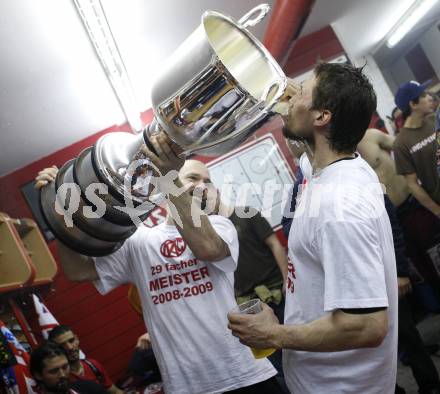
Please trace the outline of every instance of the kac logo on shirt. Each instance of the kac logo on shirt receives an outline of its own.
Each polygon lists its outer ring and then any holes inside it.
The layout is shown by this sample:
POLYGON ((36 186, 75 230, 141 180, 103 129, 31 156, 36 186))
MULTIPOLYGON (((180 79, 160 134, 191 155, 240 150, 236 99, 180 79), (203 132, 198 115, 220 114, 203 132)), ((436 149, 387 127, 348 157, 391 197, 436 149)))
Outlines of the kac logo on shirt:
POLYGON ((161 255, 167 258, 171 258, 178 257, 184 252, 186 248, 186 244, 184 240, 180 237, 177 237, 179 238, 167 240, 163 242, 160 248, 161 255))

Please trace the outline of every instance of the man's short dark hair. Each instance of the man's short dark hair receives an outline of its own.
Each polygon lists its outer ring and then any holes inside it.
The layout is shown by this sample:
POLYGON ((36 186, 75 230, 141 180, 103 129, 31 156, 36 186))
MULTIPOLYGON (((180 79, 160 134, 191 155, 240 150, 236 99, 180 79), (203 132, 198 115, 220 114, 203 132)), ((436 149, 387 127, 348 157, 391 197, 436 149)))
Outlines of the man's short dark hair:
POLYGON ((363 68, 357 68, 347 64, 327 63, 319 63, 314 70, 315 75, 317 79, 316 85, 313 91, 313 99, 312 108, 318 110, 329 110, 332 114, 332 118, 328 138, 331 149, 343 153, 351 153, 355 151, 358 144, 362 139, 371 120, 372 115, 377 106, 376 95, 370 82, 363 72, 363 68))
POLYGON ((58 325, 51 330, 48 335, 48 339, 51 341, 55 341, 56 338, 61 335, 66 333, 67 332, 72 332, 73 334, 73 330, 69 326, 65 325, 58 325))
POLYGON ((58 356, 65 356, 67 360, 66 352, 61 347, 50 341, 46 341, 32 351, 30 358, 30 370, 31 374, 35 377, 35 373, 41 374, 43 370, 44 366, 45 360, 58 356))

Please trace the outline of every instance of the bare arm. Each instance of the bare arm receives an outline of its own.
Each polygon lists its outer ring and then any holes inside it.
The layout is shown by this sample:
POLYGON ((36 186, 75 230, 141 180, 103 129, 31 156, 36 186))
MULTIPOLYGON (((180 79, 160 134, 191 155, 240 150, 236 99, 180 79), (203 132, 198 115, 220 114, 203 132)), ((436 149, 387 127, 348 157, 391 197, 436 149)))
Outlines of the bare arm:
POLYGON ((288 263, 287 259, 287 255, 285 250, 276 235, 277 234, 272 234, 264 240, 265 242, 271 250, 273 255, 280 270, 282 274, 284 280, 286 280, 287 276, 288 263))
POLYGON ((388 134, 382 133, 384 132, 377 131, 378 133, 377 135, 379 144, 381 148, 388 151, 392 151, 394 142, 395 141, 395 137, 388 134))
POLYGON ((330 352, 361 348, 376 347, 381 344, 388 331, 388 319, 387 310, 363 314, 350 314, 337 310, 309 323, 301 325, 280 325, 272 309, 263 303, 263 312, 253 315, 228 314, 230 328, 235 336, 239 337, 241 342, 249 346, 260 348, 274 347, 314 352, 330 352))
MULTIPOLYGON (((219 261, 230 255, 229 248, 212 226, 207 216, 193 198, 188 190, 178 193, 169 192, 168 197, 170 210, 178 230, 195 256, 200 259, 206 261, 219 261)), ((144 152, 160 172, 167 175, 172 171, 180 170, 185 161, 176 152, 178 147, 173 144, 165 134, 159 134, 150 138, 151 143, 155 148, 157 155, 144 146, 144 152)), ((175 190, 184 189, 184 186, 179 178, 176 176, 172 182, 174 182, 175 190)), ((168 178, 165 182, 171 182, 168 178)), ((161 185, 165 188, 168 185, 161 185)))
POLYGON ((278 348, 283 348, 315 352, 330 352, 361 348, 377 347, 381 344, 387 333, 388 327, 388 319, 386 310, 365 314, 350 314, 337 310, 319 319, 304 325, 281 325, 274 331, 274 335, 278 348))
MULTIPOLYGON (((363 138, 357 147, 361 150, 366 150, 371 149, 371 146, 375 145, 379 145, 383 149, 389 151, 393 150, 393 146, 395 139, 395 137, 384 133, 379 130, 375 129, 367 129, 367 130, 363 138), (368 149, 368 144, 373 144, 369 147, 368 149)), ((360 154, 365 154, 365 152, 363 153, 360 154)))
POLYGON ((82 282, 85 281, 93 281, 99 279, 96 269, 94 261, 90 257, 82 255, 70 249, 59 241, 57 241, 57 250, 60 262, 63 269, 65 275, 69 280, 82 282))
MULTIPOLYGON (((229 248, 223 240, 217 233, 211 224, 206 214, 195 204, 192 206, 193 199, 189 192, 185 192, 178 196, 169 195, 170 202, 174 205, 181 220, 182 227, 176 221, 176 227, 196 257, 205 261, 219 261, 230 255, 229 248), (195 218, 200 218, 200 223, 195 223, 195 218)), ((176 179, 175 185, 180 188, 184 186, 179 179, 176 179)))
POLYGON ((404 175, 411 193, 416 198, 418 202, 435 215, 439 217, 440 215, 440 205, 435 202, 428 194, 419 184, 418 182, 416 173, 411 173, 413 174, 404 175))

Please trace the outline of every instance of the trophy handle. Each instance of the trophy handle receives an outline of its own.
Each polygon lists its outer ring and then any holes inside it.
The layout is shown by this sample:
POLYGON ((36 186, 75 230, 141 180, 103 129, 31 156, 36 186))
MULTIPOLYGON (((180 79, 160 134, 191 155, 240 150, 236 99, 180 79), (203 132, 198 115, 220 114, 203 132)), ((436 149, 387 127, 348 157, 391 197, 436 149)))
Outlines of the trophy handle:
POLYGON ((266 103, 266 107, 264 109, 266 112, 270 110, 277 101, 281 98, 284 93, 287 84, 286 80, 282 81, 275 81, 264 90, 263 95, 262 101, 266 103), (275 88, 277 88, 277 90, 268 103, 267 101, 268 99, 270 94, 273 90, 275 88))
POLYGON ((238 22, 238 24, 242 26, 243 28, 247 28, 249 26, 253 26, 260 22, 266 15, 269 11, 270 10, 270 6, 269 5, 264 3, 254 8, 244 15, 238 22), (258 15, 253 19, 251 19, 252 16, 257 13, 258 11, 258 15))

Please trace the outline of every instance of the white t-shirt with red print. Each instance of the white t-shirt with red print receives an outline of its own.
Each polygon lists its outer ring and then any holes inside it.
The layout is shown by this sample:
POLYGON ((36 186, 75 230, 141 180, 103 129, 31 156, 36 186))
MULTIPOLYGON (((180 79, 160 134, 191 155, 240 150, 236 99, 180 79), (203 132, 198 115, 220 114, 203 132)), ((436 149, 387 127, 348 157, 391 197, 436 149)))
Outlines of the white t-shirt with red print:
POLYGON ((290 390, 296 394, 315 393, 394 394, 396 378, 397 358, 397 279, 395 258, 391 228, 377 176, 371 168, 361 157, 335 162, 316 174, 312 174, 312 167, 304 154, 299 162, 305 179, 298 198, 288 242, 289 255, 286 297, 285 324, 305 324, 316 320, 336 309, 350 309, 387 307, 389 328, 387 336, 379 347, 326 353, 284 350, 284 374, 290 390))
POLYGON ((159 365, 166 393, 196 394, 219 393, 254 384, 268 379, 277 373, 267 359, 255 360, 249 348, 239 343, 228 328, 227 313, 236 305, 233 284, 233 272, 236 268, 238 259, 238 240, 235 228, 229 220, 220 216, 209 216, 209 220, 218 234, 228 245, 231 255, 223 260, 216 262, 207 262, 197 259, 184 241, 174 225, 161 224, 153 228, 139 228, 135 234, 127 240, 121 249, 109 256, 96 258, 95 263, 100 280, 94 284, 103 295, 123 283, 133 283, 137 286, 142 303, 143 315, 150 335, 155 356, 159 365))

